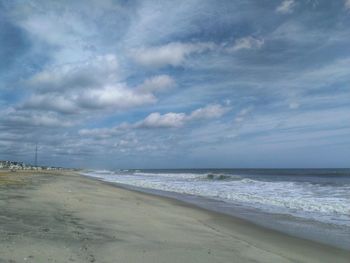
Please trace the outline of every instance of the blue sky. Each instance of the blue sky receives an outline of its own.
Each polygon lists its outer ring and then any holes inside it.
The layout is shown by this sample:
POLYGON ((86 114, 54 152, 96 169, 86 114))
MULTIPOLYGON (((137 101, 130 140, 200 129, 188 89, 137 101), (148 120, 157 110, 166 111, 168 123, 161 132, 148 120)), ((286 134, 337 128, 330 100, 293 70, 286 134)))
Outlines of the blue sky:
POLYGON ((41 164, 77 167, 106 168, 262 167, 349 167, 350 161, 350 0, 251 0, 209 1, 205 0, 165 1, 87 0, 83 1, 15 0, 0 0, 0 158, 29 162, 33 162, 35 145, 39 144, 39 160, 41 164))

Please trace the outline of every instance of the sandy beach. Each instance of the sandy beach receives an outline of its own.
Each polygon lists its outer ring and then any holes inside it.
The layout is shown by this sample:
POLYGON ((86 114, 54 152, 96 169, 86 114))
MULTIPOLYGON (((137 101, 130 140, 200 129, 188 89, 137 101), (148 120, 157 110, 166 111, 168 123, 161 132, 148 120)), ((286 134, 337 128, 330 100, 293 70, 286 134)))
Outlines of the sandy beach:
POLYGON ((245 221, 194 207, 178 201, 128 190, 80 176, 71 172, 16 172, 0 171, 0 262, 163 262, 324 262, 350 262, 350 251, 343 250, 293 237, 257 226, 245 221))

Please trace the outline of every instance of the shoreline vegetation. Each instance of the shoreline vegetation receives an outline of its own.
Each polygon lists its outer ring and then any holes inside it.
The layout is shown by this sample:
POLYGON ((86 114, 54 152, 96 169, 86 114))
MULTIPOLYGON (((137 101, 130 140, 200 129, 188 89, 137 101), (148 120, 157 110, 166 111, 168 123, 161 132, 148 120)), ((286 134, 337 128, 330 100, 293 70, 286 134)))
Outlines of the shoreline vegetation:
POLYGON ((350 251, 340 249, 295 237, 260 227, 246 221, 195 207, 176 200, 124 189, 111 184, 81 176, 73 170, 15 170, 11 169, 0 169, 0 207, 1 211, 0 222, 0 262, 150 262, 312 262, 349 262, 350 251))

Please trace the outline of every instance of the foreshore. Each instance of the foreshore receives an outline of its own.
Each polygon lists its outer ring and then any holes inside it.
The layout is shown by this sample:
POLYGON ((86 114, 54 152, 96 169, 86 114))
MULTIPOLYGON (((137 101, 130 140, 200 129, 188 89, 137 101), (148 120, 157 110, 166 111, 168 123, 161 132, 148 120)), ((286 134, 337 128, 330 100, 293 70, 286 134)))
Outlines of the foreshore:
POLYGON ((261 227, 240 219, 205 210, 171 199, 128 190, 81 176, 71 171, 22 171, 12 172, 0 170, 0 262, 155 262, 282 262, 350 262, 350 251, 340 249, 310 241, 293 237, 261 227))

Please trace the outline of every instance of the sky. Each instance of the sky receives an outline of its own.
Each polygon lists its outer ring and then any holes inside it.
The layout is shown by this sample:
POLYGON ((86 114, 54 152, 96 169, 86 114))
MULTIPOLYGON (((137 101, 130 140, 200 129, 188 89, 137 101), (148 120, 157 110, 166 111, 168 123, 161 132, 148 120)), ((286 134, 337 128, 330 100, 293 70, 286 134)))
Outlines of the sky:
POLYGON ((350 167, 350 0, 169 0, 74 0, 0 0, 0 159, 12 160, 33 163, 35 147, 38 143, 38 160, 41 165, 102 169, 133 168, 300 168, 350 167))

